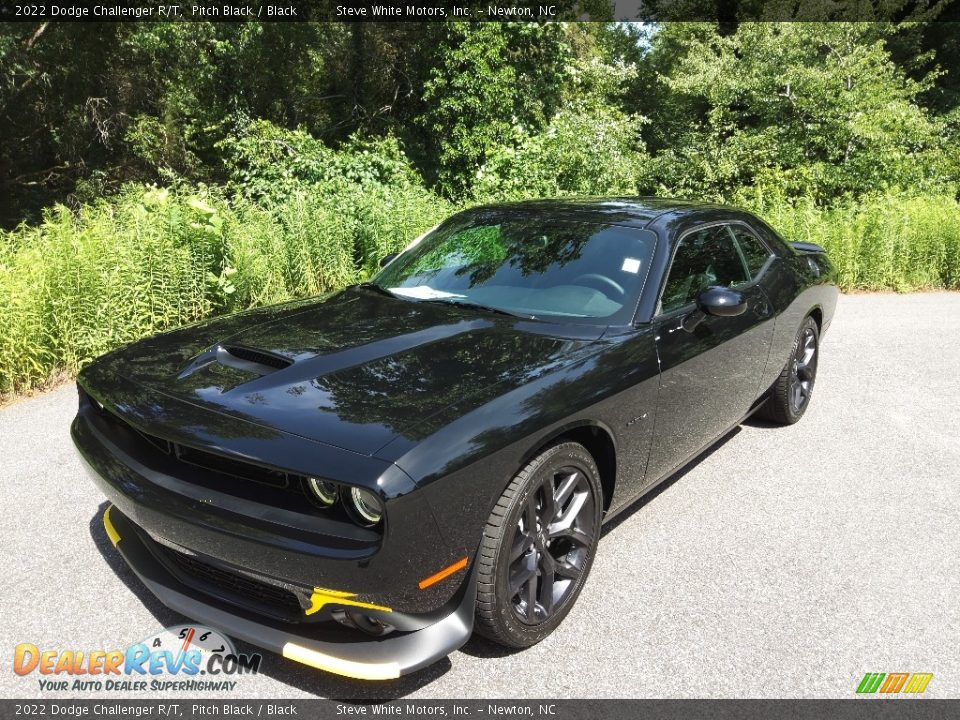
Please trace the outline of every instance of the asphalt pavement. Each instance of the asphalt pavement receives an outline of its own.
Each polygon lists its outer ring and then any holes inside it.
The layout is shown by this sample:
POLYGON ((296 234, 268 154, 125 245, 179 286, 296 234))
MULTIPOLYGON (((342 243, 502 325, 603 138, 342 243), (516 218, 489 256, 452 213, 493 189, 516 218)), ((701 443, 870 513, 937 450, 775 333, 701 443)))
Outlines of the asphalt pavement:
MULTIPOLYGON (((620 697, 851 697, 865 672, 933 672, 926 697, 960 697, 960 293, 842 296, 833 327, 824 339, 812 407, 800 424, 782 429, 751 421, 606 529, 593 570, 579 601, 558 632, 532 649, 509 653, 476 637, 446 661, 398 681, 378 685, 338 679, 266 652, 260 674, 241 678, 235 696, 249 698, 337 697, 508 698, 620 697)), ((40 693, 36 673, 22 678, 12 671, 15 644, 25 642, 56 649, 122 648, 183 619, 159 604, 123 564, 101 527, 103 499, 79 466, 67 430, 77 402, 72 385, 0 409, 0 484, 5 498, 0 523, 0 697, 91 697, 90 692, 40 693)))

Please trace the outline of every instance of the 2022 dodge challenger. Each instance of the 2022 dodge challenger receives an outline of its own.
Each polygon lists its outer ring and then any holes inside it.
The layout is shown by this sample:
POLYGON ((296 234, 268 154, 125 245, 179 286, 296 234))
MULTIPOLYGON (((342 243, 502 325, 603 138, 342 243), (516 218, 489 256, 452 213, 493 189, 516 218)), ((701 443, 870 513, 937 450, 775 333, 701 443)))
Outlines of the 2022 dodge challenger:
POLYGON ((755 216, 735 209, 662 200, 614 198, 525 202, 476 208, 452 216, 386 264, 372 280, 321 299, 302 300, 216 319, 149 338, 100 358, 81 372, 73 439, 95 481, 111 500, 102 518, 108 535, 143 582, 162 602, 184 615, 316 668, 362 679, 388 679, 423 668, 463 645, 474 629, 505 646, 526 647, 548 636, 570 610, 588 576, 604 523, 756 411, 779 423, 794 423, 805 413, 815 384, 820 339, 830 324, 838 295, 831 264, 817 245, 786 242, 755 216))

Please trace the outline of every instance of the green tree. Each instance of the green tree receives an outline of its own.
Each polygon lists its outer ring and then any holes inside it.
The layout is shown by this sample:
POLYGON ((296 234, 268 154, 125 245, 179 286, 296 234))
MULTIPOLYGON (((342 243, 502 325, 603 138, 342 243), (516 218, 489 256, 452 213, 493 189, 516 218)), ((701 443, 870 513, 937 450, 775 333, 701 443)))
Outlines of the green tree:
POLYGON ((423 88, 423 110, 418 119, 423 135, 426 154, 434 161, 424 169, 446 195, 460 197, 467 193, 477 172, 493 149, 514 138, 514 126, 536 130, 543 127, 557 109, 569 53, 563 27, 558 24, 509 23, 451 23, 443 25, 443 36, 438 38, 432 66, 423 88))
POLYGON ((919 104, 919 96, 932 85, 931 76, 913 80, 892 61, 885 40, 895 30, 891 25, 869 23, 744 23, 728 36, 721 36, 712 25, 665 25, 655 34, 648 64, 656 70, 658 83, 651 108, 650 142, 656 153, 653 165, 657 183, 651 188, 682 195, 729 198, 772 188, 790 195, 808 195, 827 200, 846 194, 859 194, 889 188, 929 189, 949 186, 957 167, 957 154, 947 124, 919 104))
POLYGON ((636 75, 636 65, 618 60, 607 62, 598 54, 591 58, 574 62, 568 67, 562 107, 540 131, 532 132, 518 125, 513 128, 513 138, 488 152, 487 160, 478 174, 475 189, 477 196, 484 199, 513 199, 525 197, 547 197, 567 194, 588 195, 635 194, 647 168, 648 158, 640 137, 640 128, 646 120, 642 115, 625 113, 618 105, 623 89, 636 75))

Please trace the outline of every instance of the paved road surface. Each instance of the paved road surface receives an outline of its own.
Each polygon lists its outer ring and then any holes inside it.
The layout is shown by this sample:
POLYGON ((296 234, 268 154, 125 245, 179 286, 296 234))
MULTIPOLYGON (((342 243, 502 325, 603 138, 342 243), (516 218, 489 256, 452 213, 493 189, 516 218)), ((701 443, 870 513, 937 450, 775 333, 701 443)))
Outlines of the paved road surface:
MULTIPOLYGON (((374 686, 336 679, 267 653, 261 675, 240 680, 239 697, 615 697, 850 697, 864 672, 933 672, 927 696, 960 697, 960 294, 844 296, 823 347, 813 405, 802 423, 786 429, 747 423, 685 473, 606 530, 590 580, 566 623, 551 637, 531 650, 509 654, 477 638, 443 663, 391 684, 374 686)), ((101 527, 102 498, 81 471, 67 434, 76 399, 71 386, 0 410, 0 476, 5 497, 0 528, 0 608, 0 697, 39 696, 36 674, 24 679, 12 673, 13 647, 21 641, 59 649, 121 648, 181 619, 158 604, 122 564, 101 527)))

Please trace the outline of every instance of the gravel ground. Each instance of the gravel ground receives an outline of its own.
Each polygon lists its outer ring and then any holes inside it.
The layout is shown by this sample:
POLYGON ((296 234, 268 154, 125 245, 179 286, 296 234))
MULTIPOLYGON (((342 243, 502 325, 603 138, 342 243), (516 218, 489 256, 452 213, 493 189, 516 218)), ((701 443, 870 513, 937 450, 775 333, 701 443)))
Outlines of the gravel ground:
MULTIPOLYGON (((371 685, 341 680, 265 653, 261 675, 241 678, 236 696, 251 698, 337 697, 509 698, 550 697, 851 697, 864 672, 932 672, 927 697, 960 697, 960 316, 960 294, 844 295, 823 346, 814 402, 802 423, 786 429, 748 422, 686 471, 606 529, 592 574, 577 605, 555 635, 528 651, 508 654, 476 637, 447 660, 395 683, 371 685)), ((104 501, 82 471, 67 433, 76 395, 70 386, 0 409, 0 476, 8 500, 0 521, 1 697, 39 697, 37 674, 21 678, 12 672, 13 647, 23 641, 60 649, 121 648, 183 618, 163 608, 127 570, 105 536, 100 519, 104 501)))

